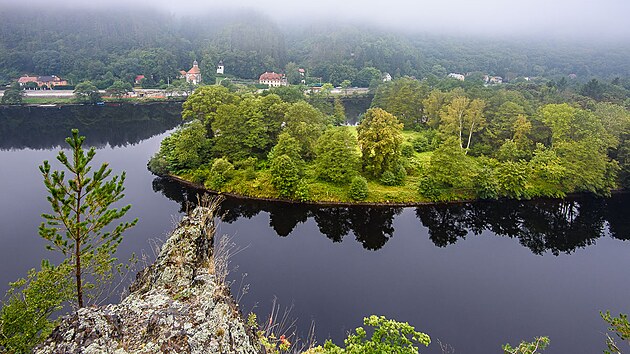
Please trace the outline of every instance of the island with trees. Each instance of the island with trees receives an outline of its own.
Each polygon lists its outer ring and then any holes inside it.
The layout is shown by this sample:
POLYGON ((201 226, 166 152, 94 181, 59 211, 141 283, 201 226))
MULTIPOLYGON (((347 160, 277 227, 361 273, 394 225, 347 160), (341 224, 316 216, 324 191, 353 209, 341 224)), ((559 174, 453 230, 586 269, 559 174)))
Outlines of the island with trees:
POLYGON ((343 109, 321 93, 287 95, 289 88, 272 89, 261 94, 231 90, 221 86, 200 86, 183 105, 184 124, 162 142, 160 150, 148 163, 151 172, 202 186, 209 190, 252 198, 273 199, 321 203, 386 203, 405 204, 503 198, 525 199, 545 197, 560 198, 573 193, 590 193, 604 197, 629 185, 629 153, 630 113, 624 105, 625 96, 620 98, 601 93, 593 97, 586 84, 580 92, 548 84, 519 83, 508 85, 486 85, 447 79, 435 83, 408 77, 401 78, 379 84, 370 109, 365 112, 357 126, 343 125, 343 109))

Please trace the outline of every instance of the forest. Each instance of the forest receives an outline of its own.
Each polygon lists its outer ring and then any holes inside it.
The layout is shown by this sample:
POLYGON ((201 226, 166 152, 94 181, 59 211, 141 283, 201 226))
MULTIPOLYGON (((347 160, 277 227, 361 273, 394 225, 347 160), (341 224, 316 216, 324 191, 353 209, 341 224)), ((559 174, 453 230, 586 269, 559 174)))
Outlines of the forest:
POLYGON ((630 185, 630 152, 628 141, 630 134, 630 113, 624 105, 628 100, 609 92, 594 79, 577 90, 550 84, 470 85, 451 79, 432 81, 404 77, 378 85, 371 107, 361 118, 357 126, 345 125, 343 104, 325 92, 303 94, 297 86, 266 91, 262 94, 232 91, 222 86, 201 86, 184 102, 182 115, 186 123, 162 142, 160 150, 149 162, 149 168, 158 175, 171 175, 202 185, 211 190, 259 198, 278 198, 301 201, 332 202, 416 203, 420 202, 507 198, 526 199, 545 197, 560 198, 572 193, 587 193, 603 196, 630 185))
POLYGON ((399 32, 364 24, 337 24, 293 26, 281 26, 263 15, 253 12, 218 12, 179 17, 153 9, 123 8, 107 10, 54 7, 44 9, 14 4, 5 6, 0 13, 0 83, 7 83, 23 75, 56 75, 68 80, 73 86, 88 79, 103 90, 119 79, 133 84, 136 75, 145 75, 143 87, 162 87, 178 77, 180 70, 188 70, 194 60, 198 59, 205 83, 214 84, 215 67, 220 60, 224 61, 226 76, 253 80, 266 71, 285 72, 291 84, 299 82, 296 69, 300 67, 306 69, 311 82, 329 82, 336 86, 347 79, 353 86, 368 87, 375 74, 389 73, 395 78, 406 76, 441 80, 449 72, 499 76, 510 82, 520 77, 542 77, 556 81, 570 76, 581 85, 594 78, 607 83, 617 78, 617 84, 627 90, 630 86, 630 63, 626 60, 630 54, 630 46, 623 42, 605 41, 570 41, 530 38, 482 38, 399 32))

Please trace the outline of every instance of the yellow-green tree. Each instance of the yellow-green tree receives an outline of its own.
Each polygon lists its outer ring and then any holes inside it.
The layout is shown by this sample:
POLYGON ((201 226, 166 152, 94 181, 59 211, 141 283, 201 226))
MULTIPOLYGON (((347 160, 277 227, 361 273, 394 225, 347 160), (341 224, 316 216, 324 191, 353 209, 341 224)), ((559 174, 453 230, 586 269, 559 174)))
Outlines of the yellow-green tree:
POLYGON ((482 129, 485 123, 485 119, 483 115, 486 103, 480 99, 471 100, 464 96, 456 96, 443 110, 441 114, 441 121, 440 130, 447 136, 457 136, 460 148, 467 153, 470 147, 472 139, 474 133, 482 129))
POLYGON ((366 113, 361 123, 358 127, 358 140, 362 155, 363 170, 375 177, 380 177, 384 171, 392 170, 398 165, 400 157, 400 147, 403 141, 402 130, 404 125, 393 115, 380 108, 371 108, 366 113))

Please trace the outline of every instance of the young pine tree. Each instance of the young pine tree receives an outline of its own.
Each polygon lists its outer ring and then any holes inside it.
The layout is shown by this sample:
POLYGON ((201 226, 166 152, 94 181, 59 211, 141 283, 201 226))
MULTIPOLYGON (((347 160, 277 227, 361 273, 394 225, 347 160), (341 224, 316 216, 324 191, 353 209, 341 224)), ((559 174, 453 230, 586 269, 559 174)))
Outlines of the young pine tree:
POLYGON ((65 139, 70 147, 70 158, 61 150, 56 158, 67 170, 69 177, 66 181, 66 171, 51 171, 51 165, 46 160, 39 168, 43 175, 45 185, 49 194, 47 198, 52 208, 53 214, 41 214, 45 220, 39 227, 39 235, 50 242, 47 248, 61 252, 72 267, 76 284, 76 305, 80 308, 84 306, 84 290, 92 289, 109 281, 113 275, 116 260, 113 256, 122 239, 123 232, 136 224, 137 220, 121 223, 114 227, 108 227, 112 222, 123 217, 129 209, 130 205, 118 209, 111 206, 123 197, 125 174, 109 178, 112 171, 105 163, 90 175, 91 168, 90 163, 96 154, 94 148, 90 148, 86 153, 82 146, 86 137, 79 136, 78 130, 72 129, 72 136, 65 139))

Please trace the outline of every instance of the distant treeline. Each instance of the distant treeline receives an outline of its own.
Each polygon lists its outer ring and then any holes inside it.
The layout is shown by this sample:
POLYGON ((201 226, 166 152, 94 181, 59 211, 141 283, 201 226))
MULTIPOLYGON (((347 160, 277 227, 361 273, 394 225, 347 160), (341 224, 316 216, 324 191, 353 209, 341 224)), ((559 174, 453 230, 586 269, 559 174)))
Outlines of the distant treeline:
POLYGON ((216 14, 193 17, 175 17, 155 10, 125 9, 101 10, 12 7, 4 6, 0 14, 0 82, 5 82, 27 73, 38 75, 57 75, 67 79, 73 84, 89 79, 102 89, 108 87, 117 79, 132 82, 137 75, 145 75, 146 86, 158 86, 177 77, 179 70, 188 70, 195 59, 199 61, 206 83, 214 83, 215 65, 223 59, 226 74, 245 79, 255 79, 265 71, 287 72, 290 82, 300 81, 296 71, 301 66, 314 81, 332 82, 335 86, 348 79, 355 86, 369 86, 375 70, 389 73, 394 77, 411 76, 419 78, 444 77, 448 72, 496 75, 508 80, 520 77, 544 77, 558 80, 571 74, 582 83, 594 78, 607 82, 619 77, 621 85, 630 88, 630 45, 546 41, 542 40, 475 39, 471 38, 395 33, 372 28, 346 25, 280 29, 278 25, 260 15, 249 13, 216 14))

